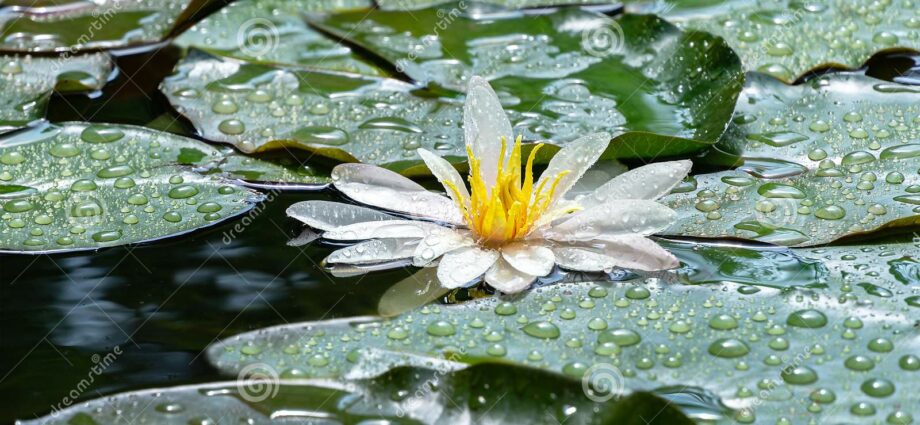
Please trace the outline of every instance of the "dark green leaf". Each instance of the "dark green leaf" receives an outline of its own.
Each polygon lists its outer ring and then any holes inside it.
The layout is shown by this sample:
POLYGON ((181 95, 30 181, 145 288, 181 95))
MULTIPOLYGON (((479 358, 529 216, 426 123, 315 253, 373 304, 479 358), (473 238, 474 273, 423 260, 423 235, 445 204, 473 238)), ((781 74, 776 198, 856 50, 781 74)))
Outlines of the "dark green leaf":
POLYGON ((306 0, 256 0, 235 2, 202 20, 176 39, 176 43, 184 47, 194 47, 216 55, 226 56, 253 62, 263 62, 372 75, 381 75, 382 71, 372 64, 352 53, 349 48, 327 38, 309 27, 300 16, 305 12, 326 12, 371 7, 371 0, 334 0, 328 1, 306 0))
POLYGON ((628 15, 615 19, 574 8, 563 8, 551 14, 480 10, 480 5, 460 2, 408 13, 379 11, 316 16, 310 21, 321 28, 381 56, 416 81, 462 92, 473 74, 488 78, 504 103, 517 130, 530 140, 549 139, 561 145, 585 134, 604 130, 617 135, 607 154, 624 158, 651 158, 680 155, 701 150, 718 140, 730 119, 744 77, 738 59, 722 40, 701 32, 684 32, 654 16, 628 15))
POLYGON ((917 4, 912 1, 886 1, 874 2, 843 0, 763 0, 755 1, 713 0, 701 1, 683 0, 655 1, 634 0, 627 2, 627 11, 660 14, 670 21, 684 28, 706 31, 723 37, 741 58, 745 69, 767 73, 786 82, 792 82, 812 70, 829 67, 858 68, 875 53, 887 50, 920 49, 920 18, 916 13, 917 4))
POLYGON ((862 76, 825 76, 802 85, 787 86, 772 78, 754 75, 750 77, 739 103, 738 119, 720 144, 724 150, 739 152, 745 162, 741 169, 697 176, 693 178, 695 190, 671 195, 663 200, 680 213, 679 221, 667 232, 677 235, 707 237, 735 237, 793 246, 819 245, 849 235, 870 232, 880 228, 920 224, 920 107, 917 87, 885 82, 862 76))
POLYGON ((255 368, 237 381, 125 393, 87 402, 33 421, 25 421, 23 425, 106 423, 118 418, 129 422, 185 425, 192 423, 237 423, 264 424, 282 422, 313 423, 321 418, 323 423, 369 423, 430 424, 529 423, 673 425, 693 424, 676 408, 682 401, 669 392, 671 402, 650 393, 640 393, 608 402, 595 402, 584 395, 581 382, 542 371, 506 365, 486 364, 451 373, 449 366, 420 368, 399 368, 377 378, 357 381, 307 380, 279 383, 277 372, 268 367, 255 368))

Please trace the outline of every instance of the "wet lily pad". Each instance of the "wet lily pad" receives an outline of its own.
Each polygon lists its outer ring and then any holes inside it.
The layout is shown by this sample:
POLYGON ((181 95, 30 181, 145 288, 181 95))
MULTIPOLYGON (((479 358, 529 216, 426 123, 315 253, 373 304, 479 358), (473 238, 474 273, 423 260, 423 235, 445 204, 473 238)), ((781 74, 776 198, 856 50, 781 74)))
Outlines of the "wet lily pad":
MULTIPOLYGON (((916 307, 894 297, 886 298, 850 290, 850 283, 877 273, 879 281, 893 276, 889 263, 870 260, 880 253, 855 245, 833 253, 858 268, 827 263, 827 289, 778 289, 745 285, 726 280, 717 284, 680 285, 675 274, 603 284, 579 283, 545 286, 516 299, 485 298, 460 305, 423 307, 390 319, 363 318, 280 326, 240 335, 209 348, 210 361, 227 373, 236 373, 247 365, 266 364, 283 371, 297 370, 300 376, 321 377, 376 375, 395 366, 423 364, 439 358, 474 364, 495 361, 532 366, 575 377, 594 379, 599 370, 625 391, 642 391, 669 385, 697 387, 713 392, 727 405, 736 410, 733 419, 742 423, 772 423, 795 419, 823 423, 846 423, 914 417, 919 413, 911 400, 920 387, 913 374, 920 373, 920 342, 914 330, 916 307)), ((797 250, 799 254, 819 260, 830 252, 797 250)), ((917 243, 887 246, 891 249, 916 251, 917 243)))
POLYGON ((627 2, 627 11, 657 13, 681 27, 707 31, 723 37, 740 56, 745 69, 767 73, 786 82, 791 82, 813 69, 830 67, 847 68, 858 68, 877 52, 889 50, 910 49, 915 51, 920 49, 920 19, 916 13, 917 4, 911 1, 888 1, 872 2, 841 0, 769 0, 749 1, 723 0, 699 2, 687 1, 640 1, 627 2))
POLYGON ((842 76, 821 77, 804 85, 788 86, 766 76, 751 76, 739 104, 738 118, 720 145, 724 150, 735 151, 743 157, 744 165, 737 170, 695 176, 692 191, 669 195, 664 201, 679 212, 679 220, 667 233, 678 235, 708 237, 735 237, 792 246, 806 246, 826 243, 847 235, 869 232, 880 228, 920 223, 920 143, 920 109, 916 87, 881 81, 858 75, 842 76))
POLYGON ((4 11, 0 18, 0 50, 23 52, 74 52, 86 50, 117 48, 140 44, 158 42, 167 36, 175 27, 204 6, 208 0, 152 0, 134 1, 112 0, 98 0, 91 2, 82 1, 63 4, 57 2, 49 7, 31 2, 4 11))
POLYGON ((462 140, 462 104, 413 95, 414 86, 396 80, 244 63, 193 52, 177 66, 176 72, 162 83, 161 89, 176 109, 190 120, 205 139, 233 144, 246 154, 284 148, 301 149, 341 161, 358 161, 377 164, 409 174, 426 171, 415 151, 420 147, 432 150, 453 161, 464 161, 466 156, 462 140))
POLYGON ((640 393, 606 403, 594 401, 584 396, 580 382, 530 368, 491 364, 454 372, 449 367, 399 368, 376 379, 353 381, 309 380, 281 383, 275 370, 254 368, 247 373, 248 380, 176 387, 125 393, 87 402, 33 421, 25 421, 22 425, 92 423, 112 422, 114 418, 139 423, 178 424, 224 422, 260 424, 294 421, 302 423, 308 418, 322 418, 324 423, 365 423, 385 421, 395 423, 430 424, 440 423, 469 424, 490 422, 540 423, 551 421, 574 424, 635 423, 636 417, 645 416, 649 425, 688 425, 693 423, 675 408, 682 400, 670 401, 650 393, 640 393))
POLYGON ((215 177, 209 177, 190 172, 184 165, 206 165, 222 158, 219 151, 203 143, 137 127, 78 123, 66 123, 61 125, 43 125, 8 134, 0 138, 0 202, 2 206, 0 217, 0 251, 23 253, 57 252, 90 249, 147 241, 189 232, 246 212, 262 195, 215 177))
MULTIPOLYGON (((479 0, 479 3, 492 4, 508 8, 522 8, 554 6, 575 5, 588 5, 615 4, 620 2, 612 0, 479 0)), ((400 11, 421 9, 445 3, 450 3, 454 0, 377 0, 378 6, 384 10, 395 10, 400 11)))
POLYGON ((467 82, 474 74, 488 79, 501 98, 514 126, 530 140, 548 139, 561 144, 588 133, 603 131, 617 135, 607 154, 625 158, 652 158, 685 154, 703 149, 720 138, 730 118, 744 79, 739 60, 723 40, 702 32, 685 32, 652 15, 626 15, 615 20, 604 15, 575 8, 562 8, 550 15, 498 10, 468 3, 454 3, 411 12, 346 13, 309 17, 312 24, 384 58, 417 82, 453 90, 454 95, 465 90, 467 82), (463 37, 446 36, 464 33, 463 37))
POLYGON ((263 62, 348 72, 369 75, 382 75, 382 70, 353 53, 348 47, 329 39, 308 26, 300 16, 305 12, 327 12, 371 7, 371 0, 336 0, 328 1, 306 0, 258 0, 235 2, 197 23, 175 40, 176 44, 185 47, 192 47, 204 50, 212 54, 231 57, 252 62, 263 62))
POLYGON ((0 56, 0 127, 0 131, 17 128, 44 117, 47 103, 53 91, 68 93, 97 90, 104 85, 112 68, 111 58, 107 54, 79 55, 67 59, 20 56, 0 56))

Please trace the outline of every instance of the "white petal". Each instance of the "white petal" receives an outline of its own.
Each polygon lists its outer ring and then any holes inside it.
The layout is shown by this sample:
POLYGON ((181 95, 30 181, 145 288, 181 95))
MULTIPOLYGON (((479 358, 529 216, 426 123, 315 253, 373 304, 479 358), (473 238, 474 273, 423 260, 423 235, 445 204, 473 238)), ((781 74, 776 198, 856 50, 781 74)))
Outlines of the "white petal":
POLYGON ((387 262, 398 260, 411 258, 419 242, 419 239, 376 239, 366 241, 337 250, 330 254, 325 260, 326 263, 333 264, 344 264, 363 265, 387 262))
POLYGON ((529 286, 536 280, 536 276, 526 274, 513 267, 503 259, 496 262, 487 272, 485 276, 485 281, 491 286, 504 293, 509 294, 517 293, 525 289, 529 286))
POLYGON ((391 220, 357 223, 337 228, 326 232, 322 234, 322 238, 333 240, 362 240, 380 238, 423 238, 429 233, 431 228, 442 228, 435 223, 412 220, 405 220, 395 219, 391 220))
POLYGON ((620 202, 603 204, 574 214, 569 218, 545 231, 543 235, 547 238, 560 241, 584 240, 597 238, 603 235, 612 236, 630 234, 648 235, 659 232, 669 227, 676 219, 676 213, 668 207, 653 201, 645 200, 624 200, 620 202))
POLYGON ((588 195, 608 182, 613 178, 628 171, 627 166, 614 159, 604 159, 595 163, 576 183, 574 187, 567 192, 566 199, 574 200, 588 195))
POLYGON ((394 220, 396 217, 368 208, 349 204, 326 201, 303 201, 291 205, 287 210, 287 215, 300 221, 315 229, 327 231, 343 226, 363 222, 394 220))
POLYGON ((625 235, 587 241, 571 246, 557 247, 554 251, 557 257, 557 263, 564 268, 581 271, 591 271, 608 270, 613 267, 650 271, 665 270, 679 266, 679 261, 669 252, 650 239, 637 235, 625 235))
POLYGON ((614 200, 625 199, 632 199, 655 200, 667 194, 687 176, 693 163, 688 160, 682 160, 649 164, 629 171, 614 178, 597 189, 591 194, 579 199, 582 206, 588 208, 614 200))
POLYGON ((553 248, 556 260, 556 264, 565 269, 584 272, 596 272, 608 270, 614 267, 613 258, 584 248, 568 246, 563 246, 553 248))
POLYGON ((468 230, 440 227, 427 230, 429 231, 418 245, 413 257, 413 265, 417 267, 422 267, 430 263, 446 253, 464 247, 471 246, 476 243, 468 230))
POLYGON ((442 286, 453 289, 467 284, 483 275, 496 261, 499 257, 498 251, 492 250, 484 250, 475 246, 463 248, 445 254, 440 260, 437 274, 442 286))
POLYGON ((545 276, 551 272, 555 263, 555 257, 551 249, 533 242, 515 242, 501 248, 502 257, 505 261, 520 272, 533 276, 545 276))
MULTIPOLYGON (((505 158, 499 158, 501 147, 501 137, 505 137, 509 147, 514 140, 511 124, 506 115, 497 96, 487 81, 481 77, 473 76, 469 83, 464 109, 463 121, 465 142, 481 162, 481 172, 487 188, 491 188, 495 184, 499 161, 505 162, 505 158)), ((506 152, 506 157, 510 155, 510 147, 506 152)))
POLYGON ((535 186, 538 186, 545 181, 547 189, 559 173, 569 171, 560 181, 554 193, 554 201, 562 198, 597 160, 605 150, 610 140, 610 135, 606 133, 595 133, 580 138, 565 145, 551 160, 535 186))
POLYGON ((410 215, 457 225, 462 224, 462 215, 455 205, 449 198, 430 192, 411 180, 392 171, 367 164, 348 163, 336 166, 331 173, 335 187, 349 197, 361 203, 410 215))
POLYGON ((432 173, 444 186, 446 192, 455 202, 466 205, 470 197, 468 190, 463 179, 457 170, 447 161, 441 157, 424 149, 416 149, 419 155, 432 173), (458 199, 447 183, 451 183, 458 191, 461 199, 458 199))

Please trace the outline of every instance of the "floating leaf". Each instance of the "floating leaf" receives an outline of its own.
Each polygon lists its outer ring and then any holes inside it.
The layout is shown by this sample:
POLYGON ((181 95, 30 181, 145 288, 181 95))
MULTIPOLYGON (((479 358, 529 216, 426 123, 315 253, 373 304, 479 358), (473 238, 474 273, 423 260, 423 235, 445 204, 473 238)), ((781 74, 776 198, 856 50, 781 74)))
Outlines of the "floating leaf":
POLYGON ((92 2, 73 2, 63 6, 55 2, 52 7, 30 3, 5 10, 0 19, 0 50, 23 52, 64 52, 73 53, 83 50, 119 48, 138 44, 158 42, 167 36, 175 27, 204 6, 207 0, 145 0, 141 1, 105 0, 96 0, 92 2))
POLYGON ((836 76, 822 77, 804 85, 788 86, 766 76, 751 76, 739 104, 739 118, 722 143, 724 149, 741 152, 745 164, 738 170, 694 176, 695 190, 666 197, 664 201, 679 212, 680 218, 667 233, 678 235, 708 237, 735 237, 793 246, 806 246, 826 243, 847 235, 869 232, 884 227, 920 223, 920 142, 920 109, 916 87, 885 82, 862 76, 836 76))
POLYGON ((78 123, 67 123, 60 125, 43 125, 8 134, 0 138, 0 201, 2 208, 0 219, 0 252, 55 252, 97 248, 153 240, 202 228, 249 210, 261 198, 258 194, 213 177, 206 177, 187 171, 175 165, 204 165, 221 158, 220 152, 203 143, 137 127, 78 123))
POLYGON ((628 1, 627 11, 657 13, 681 27, 706 31, 723 37, 740 56, 745 69, 767 73, 786 82, 792 82, 811 70, 829 67, 858 68, 877 52, 902 49, 920 50, 920 17, 916 15, 917 3, 911 0, 874 2, 845 0, 769 0, 747 1, 722 0, 701 2, 681 1, 640 1, 628 1))
POLYGON ((654 16, 627 15, 615 20, 603 15, 574 8, 564 8, 547 15, 502 11, 462 2, 407 13, 378 11, 317 16, 309 18, 314 25, 358 45, 387 60, 414 80, 463 92, 471 75, 485 76, 502 99, 513 123, 529 140, 548 139, 561 144, 589 133, 604 131, 618 135, 607 152, 618 157, 645 158, 680 155, 704 149, 719 138, 730 119, 744 77, 738 59, 722 40, 702 32, 684 32, 654 16))
POLYGON ((639 393, 606 403, 585 398, 580 382, 529 368, 490 364, 451 373, 448 368, 399 368, 376 379, 355 381, 305 380, 281 383, 275 370, 268 368, 250 370, 252 378, 229 382, 185 386, 125 393, 83 403, 37 420, 21 422, 25 425, 92 423, 105 423, 117 420, 135 423, 177 424, 201 423, 237 423, 264 424, 280 422, 315 423, 309 419, 322 418, 322 423, 410 423, 414 424, 538 423, 548 422, 572 424, 640 424, 635 420, 641 416, 647 418, 643 425, 674 425, 693 424, 676 408, 682 401, 672 394, 663 394, 674 399, 670 401, 649 393, 639 393))
POLYGON ((411 94, 416 87, 396 80, 240 63, 193 52, 179 64, 175 74, 164 81, 161 88, 177 110, 189 118, 204 138, 233 144, 243 152, 250 153, 289 147, 309 151, 341 161, 358 161, 377 164, 411 174, 413 168, 426 172, 416 153, 416 148, 423 147, 455 161, 465 160, 461 129, 462 105, 411 94))
MULTIPOLYGON (((450 306, 425 306, 391 319, 370 318, 285 325, 232 337, 208 349, 211 362, 229 374, 251 365, 263 363, 283 371, 296 370, 300 377, 371 376, 394 366, 424 364, 437 358, 473 363, 500 361, 537 367, 576 377, 602 370, 625 390, 640 391, 671 385, 698 387, 715 393, 726 405, 737 410, 734 419, 743 423, 773 423, 794 418, 805 422, 844 423, 915 417, 918 413, 912 400, 920 385, 914 374, 920 373, 920 339, 914 326, 917 305, 906 304, 901 300, 853 291, 851 282, 876 273, 880 282, 905 269, 887 264, 898 257, 883 252, 916 252, 920 242, 905 242, 874 247, 841 247, 836 252, 796 250, 803 258, 825 262, 824 256, 836 257, 826 264, 825 289, 772 289, 727 281, 706 285, 674 284, 675 274, 608 284, 558 284, 539 288, 517 299, 488 298, 450 306)), ((764 260, 749 267, 753 275, 771 270, 773 265, 764 260)), ((733 253, 733 246, 721 248, 733 253)), ((904 288, 916 293, 918 287, 904 288)))
POLYGON ((310 28, 300 16, 305 12, 325 12, 348 9, 366 8, 371 6, 370 0, 338 0, 328 1, 306 0, 257 0, 232 3, 196 24, 175 40, 179 46, 199 48, 215 55, 226 56, 248 61, 265 62, 355 73, 369 75, 382 75, 380 69, 351 52, 348 47, 331 40, 310 28))
MULTIPOLYGON (((619 2, 611 0, 479 0, 480 3, 486 3, 512 9, 517 8, 541 7, 571 5, 596 5, 608 3, 613 5, 619 2)), ((382 10, 390 10, 401 11, 422 9, 440 4, 450 3, 454 0, 377 0, 377 3, 382 10)))
POLYGON ((105 83, 113 65, 107 54, 94 54, 63 58, 49 58, 6 56, 0 56, 0 116, 0 132, 24 126, 30 122, 43 118, 48 101, 53 91, 68 93, 100 89, 105 83))

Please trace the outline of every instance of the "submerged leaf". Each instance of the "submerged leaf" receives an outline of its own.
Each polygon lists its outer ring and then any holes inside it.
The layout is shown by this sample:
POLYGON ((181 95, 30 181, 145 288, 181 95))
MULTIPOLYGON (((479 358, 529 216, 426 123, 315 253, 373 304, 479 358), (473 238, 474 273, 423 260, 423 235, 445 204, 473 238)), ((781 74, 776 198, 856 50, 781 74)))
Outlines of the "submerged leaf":
MULTIPOLYGON (((817 422, 840 423, 917 416, 916 406, 910 402, 920 387, 913 374, 920 373, 919 344, 913 314, 920 305, 896 298, 852 291, 852 283, 872 274, 881 282, 898 273, 916 273, 914 267, 888 267, 898 257, 884 252, 916 252, 919 242, 901 242, 874 247, 842 247, 834 252, 797 250, 797 254, 808 260, 825 262, 826 274, 821 277, 827 290, 754 288, 728 280, 708 285, 684 285, 673 283, 674 275, 605 284, 558 284, 537 289, 515 300, 481 299, 459 305, 422 307, 390 319, 314 322, 263 329, 225 340, 207 350, 212 363, 227 373, 235 373, 252 364, 267 364, 282 371, 297 370, 300 377, 372 376, 392 367, 424 364, 439 358, 474 364, 497 361, 537 367, 575 377, 591 376, 601 369, 624 391, 648 390, 667 385, 694 386, 711 391, 737 411, 734 418, 741 422, 773 423, 784 417, 807 418, 817 422)), ((750 275, 771 271, 774 266, 767 261, 750 264, 750 275)), ((917 293, 913 284, 903 289, 917 293)))
POLYGON ((253 0, 232 3, 193 26, 176 39, 176 44, 185 47, 192 47, 204 50, 212 54, 244 60, 349 72, 368 75, 379 75, 383 72, 376 66, 356 55, 348 47, 329 39, 308 26, 299 15, 305 12, 328 12, 371 7, 371 0, 253 0))
POLYGON ((710 32, 723 37, 741 58, 745 69, 767 73, 786 82, 792 82, 812 70, 827 67, 858 68, 874 54, 884 50, 920 49, 920 18, 916 13, 917 4, 912 1, 794 0, 768 0, 748 1, 722 0, 699 2, 686 1, 632 0, 627 3, 627 11, 659 14, 680 27, 710 32))
POLYGON ((550 14, 506 11, 464 2, 455 3, 407 13, 380 11, 313 16, 310 21, 324 30, 375 53, 418 82, 462 92, 473 75, 485 77, 499 95, 517 131, 530 140, 548 139, 560 145, 589 133, 608 132, 617 136, 608 149, 608 154, 628 158, 650 158, 679 155, 701 150, 720 138, 731 116, 744 78, 738 58, 722 40, 703 32, 683 31, 652 15, 625 15, 615 20, 603 15, 574 8, 562 8, 550 14))
MULTIPOLYGON (((175 387, 124 393, 83 403, 36 420, 22 422, 23 425, 91 423, 110 422, 117 418, 136 423, 178 424, 203 423, 234 423, 265 424, 281 422, 313 423, 320 418, 322 423, 397 423, 430 424, 531 423, 673 425, 688 425, 693 423, 677 410, 683 400, 673 394, 638 393, 618 400, 593 400, 584 396, 581 382, 530 368, 490 364, 455 372, 448 366, 431 365, 424 367, 395 369, 378 378, 354 381, 317 380, 278 381, 278 372, 269 367, 253 368, 238 381, 175 387), (643 423, 634 422, 639 417, 647 418, 643 423)), ((281 378, 297 378, 296 374, 288 374, 281 378)), ((709 410, 721 412, 720 406, 714 406, 709 410)))
POLYGON ((97 90, 103 86, 112 68, 111 58, 106 54, 100 53, 66 58, 52 58, 8 56, 0 56, 0 127, 0 131, 18 128, 44 117, 48 101, 53 91, 68 93, 97 90))
POLYGON ((200 176, 178 165, 207 165, 221 158, 220 152, 204 143, 138 127, 80 123, 65 123, 60 125, 43 125, 8 134, 0 138, 0 203, 2 207, 0 238, 0 251, 25 253, 58 252, 97 248, 152 240, 184 233, 211 225, 249 210, 262 196, 214 177, 200 176))
POLYGON ((695 190, 669 195, 663 201, 679 212, 679 220, 667 232, 674 235, 709 237, 735 237, 791 246, 805 246, 823 244, 848 235, 869 232, 880 228, 920 223, 920 142, 920 108, 916 87, 885 82, 862 76, 825 76, 803 85, 789 86, 766 76, 751 76, 739 104, 739 117, 720 145, 726 150, 739 152, 745 162, 739 170, 693 176, 695 190))

